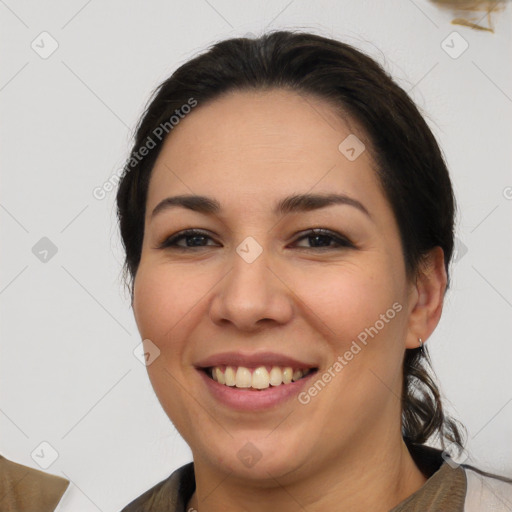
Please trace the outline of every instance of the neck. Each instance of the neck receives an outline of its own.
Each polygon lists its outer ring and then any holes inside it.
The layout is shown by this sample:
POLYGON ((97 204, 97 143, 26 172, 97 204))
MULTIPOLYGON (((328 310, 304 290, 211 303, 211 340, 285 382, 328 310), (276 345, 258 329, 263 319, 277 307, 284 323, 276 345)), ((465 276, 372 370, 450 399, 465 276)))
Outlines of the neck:
POLYGON ((199 512, 211 512, 215 511, 232 512, 243 510, 250 512, 259 512, 263 510, 280 510, 280 512, 296 512, 297 508, 302 508, 312 512, 318 512, 326 510, 349 510, 353 512, 365 512, 370 509, 376 512, 387 512, 423 486, 427 479, 417 467, 401 437, 392 442, 368 443, 349 459, 337 458, 333 464, 322 466, 321 470, 310 473, 306 478, 284 485, 275 478, 273 486, 241 481, 228 474, 219 475, 218 469, 194 460, 196 480, 196 491, 186 506, 186 510, 194 509, 199 512))

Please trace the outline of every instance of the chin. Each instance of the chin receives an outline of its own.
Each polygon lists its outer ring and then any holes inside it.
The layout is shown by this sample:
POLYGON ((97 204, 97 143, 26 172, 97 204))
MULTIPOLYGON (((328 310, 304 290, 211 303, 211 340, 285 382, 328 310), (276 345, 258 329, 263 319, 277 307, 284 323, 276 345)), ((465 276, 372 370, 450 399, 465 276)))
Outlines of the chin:
MULTIPOLYGON (((313 447, 305 446, 304 437, 298 435, 292 436, 288 433, 285 438, 279 438, 271 439, 269 428, 257 435, 254 431, 250 434, 235 434, 226 442, 225 435, 222 435, 223 440, 216 445, 212 439, 203 439, 195 445, 204 445, 200 453, 206 457, 208 465, 216 467, 218 471, 231 475, 231 477, 263 483, 268 482, 269 486, 275 486, 275 479, 279 479, 288 474, 296 472, 302 468, 306 468, 311 456, 307 454, 313 447), (222 450, 211 449, 215 446, 222 446, 222 450)), ((193 449, 194 459, 196 461, 198 451, 193 449)))

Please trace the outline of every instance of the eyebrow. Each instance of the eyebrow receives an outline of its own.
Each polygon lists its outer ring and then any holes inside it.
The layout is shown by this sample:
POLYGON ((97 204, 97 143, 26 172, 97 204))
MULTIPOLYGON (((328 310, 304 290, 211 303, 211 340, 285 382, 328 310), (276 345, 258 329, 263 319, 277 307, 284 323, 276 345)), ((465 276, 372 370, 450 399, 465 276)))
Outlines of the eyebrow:
MULTIPOLYGON (((297 194, 286 197, 278 202, 274 207, 273 214, 282 216, 286 214, 316 210, 330 206, 339 204, 352 206, 358 209, 371 219, 372 217, 366 207, 359 201, 351 197, 344 194, 314 194, 307 193, 303 194, 297 194)), ((180 207, 204 214, 208 215, 212 215, 220 213, 222 209, 220 203, 215 199, 200 195, 178 195, 163 199, 153 210, 151 214, 151 220, 158 214, 175 207, 180 207)))

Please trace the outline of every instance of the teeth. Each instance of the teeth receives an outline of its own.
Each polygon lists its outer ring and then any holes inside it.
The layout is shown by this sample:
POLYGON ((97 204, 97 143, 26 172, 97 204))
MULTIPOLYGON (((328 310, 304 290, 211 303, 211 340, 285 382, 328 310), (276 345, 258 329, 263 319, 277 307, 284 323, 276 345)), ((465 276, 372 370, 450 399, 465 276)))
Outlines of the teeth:
POLYGON ((311 369, 298 369, 294 370, 290 367, 283 368, 276 366, 271 367, 270 371, 264 366, 257 367, 253 370, 241 366, 237 367, 228 366, 223 370, 221 366, 211 368, 211 377, 220 384, 240 388, 266 389, 270 386, 276 387, 282 384, 287 384, 297 381, 311 372, 311 369))
POLYGON ((270 377, 269 373, 265 367, 260 367, 255 369, 252 375, 252 387, 258 389, 264 389, 269 387, 270 383, 270 377))
MULTIPOLYGON (((225 379, 225 384, 228 386, 235 386, 236 382, 235 376, 235 372, 233 368, 228 366, 225 371, 224 375, 225 379)), ((217 368, 214 369, 217 370, 217 368)))
POLYGON ((270 385, 275 386, 279 386, 282 382, 282 372, 280 368, 278 367, 272 367, 271 372, 270 370, 269 381, 270 385))
POLYGON ((225 377, 221 370, 219 368, 215 368, 213 373, 214 377, 214 379, 220 383, 221 384, 225 384, 226 382, 225 377))
POLYGON ((247 388, 251 387, 252 383, 252 378, 250 370, 244 367, 238 367, 236 374, 236 387, 241 388, 247 388))
POLYGON ((295 381, 300 380, 298 379, 302 378, 303 374, 302 370, 298 370, 294 371, 292 376, 292 380, 295 381))

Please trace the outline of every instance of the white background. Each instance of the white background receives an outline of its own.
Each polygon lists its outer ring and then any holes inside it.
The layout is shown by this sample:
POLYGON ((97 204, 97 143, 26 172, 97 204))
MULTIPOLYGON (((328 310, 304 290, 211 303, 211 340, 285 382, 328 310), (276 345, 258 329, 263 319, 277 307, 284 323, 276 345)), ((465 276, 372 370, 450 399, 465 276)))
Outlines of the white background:
POLYGON ((0 268, 1 345, 0 392, 0 453, 16 462, 38 468, 30 453, 46 440, 59 454, 47 471, 72 480, 68 511, 115 511, 191 459, 190 452, 161 409, 148 380, 145 368, 132 354, 140 340, 120 274, 122 255, 115 215, 115 191, 98 201, 92 193, 122 167, 130 147, 132 131, 152 90, 179 65, 218 39, 281 28, 299 28, 334 37, 359 47, 383 63, 423 110, 447 158, 459 206, 457 229, 461 257, 452 267, 452 288, 447 294, 443 319, 428 343, 448 408, 468 427, 470 463, 502 473, 512 473, 512 243, 512 166, 510 129, 512 118, 511 7, 491 15, 495 33, 450 24, 454 16, 426 0, 362 1, 255 1, 213 0, 169 1, 73 0, 48 2, 0 0, 2 63, 0 78, 2 181, 0 200, 1 263, 0 268), (43 60, 30 45, 45 30, 58 42, 58 50, 43 60), (440 45, 455 30, 470 44, 467 50, 455 60, 440 45), (31 251, 42 237, 48 237, 59 251, 44 264, 31 251))

